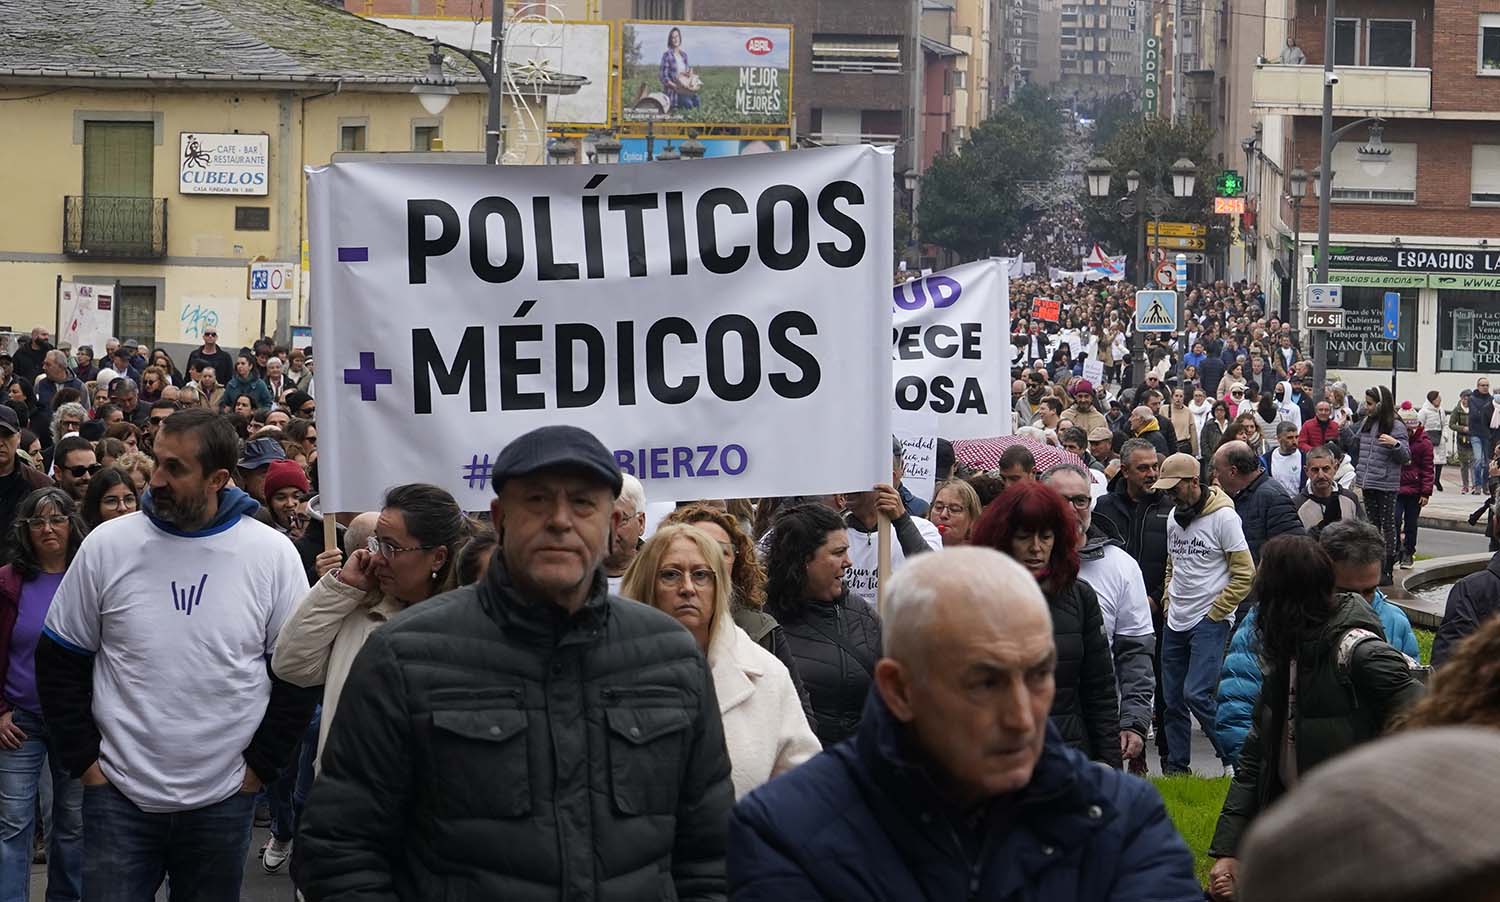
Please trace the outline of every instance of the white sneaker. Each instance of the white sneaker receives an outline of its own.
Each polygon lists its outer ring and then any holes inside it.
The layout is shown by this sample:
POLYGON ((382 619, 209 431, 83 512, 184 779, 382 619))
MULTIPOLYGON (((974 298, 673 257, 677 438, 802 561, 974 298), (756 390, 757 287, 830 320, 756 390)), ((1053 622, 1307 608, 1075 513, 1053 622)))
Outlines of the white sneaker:
POLYGON ((273 837, 268 840, 262 851, 262 867, 268 873, 277 873, 286 863, 290 856, 293 841, 289 840, 283 842, 273 837))

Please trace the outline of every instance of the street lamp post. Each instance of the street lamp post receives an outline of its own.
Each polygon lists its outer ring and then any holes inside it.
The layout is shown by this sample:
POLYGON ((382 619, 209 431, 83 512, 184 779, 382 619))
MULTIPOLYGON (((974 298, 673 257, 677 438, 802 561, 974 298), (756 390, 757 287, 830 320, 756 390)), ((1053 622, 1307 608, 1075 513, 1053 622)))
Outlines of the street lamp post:
POLYGON ((487 60, 468 50, 434 39, 432 51, 429 55, 429 70, 426 78, 411 89, 429 114, 439 116, 453 95, 458 93, 457 89, 442 71, 443 55, 440 48, 447 48, 466 58, 476 67, 488 88, 485 152, 487 165, 497 165, 504 150, 503 115, 502 107, 504 83, 503 55, 506 11, 505 0, 491 0, 492 6, 490 45, 490 54, 487 60))
POLYGON ((1300 242, 1300 208, 1307 189, 1308 173, 1299 167, 1291 170, 1287 177, 1288 196, 1293 212, 1294 243, 1293 254, 1293 266, 1291 266, 1289 300, 1287 306, 1288 315, 1293 321, 1294 334, 1301 329, 1300 311, 1301 307, 1298 291, 1299 272, 1301 263, 1300 242))
MULTIPOLYGON (((1175 201, 1193 196, 1196 184, 1197 165, 1185 158, 1179 158, 1168 170, 1159 160, 1150 167, 1157 173, 1158 182, 1146 187, 1139 171, 1133 169, 1124 174, 1126 194, 1117 201, 1117 210, 1122 222, 1135 221, 1138 239, 1137 278, 1142 288, 1148 287, 1151 276, 1146 254, 1147 237, 1145 224, 1148 215, 1160 238, 1160 218, 1171 210, 1175 201), (1169 178, 1170 194, 1161 186, 1169 178)), ((1107 159, 1096 157, 1085 166, 1085 179, 1090 196, 1100 198, 1109 197, 1114 167, 1107 159)), ((1143 334, 1132 326, 1131 357, 1132 382, 1141 380, 1145 371, 1145 351, 1143 334)))

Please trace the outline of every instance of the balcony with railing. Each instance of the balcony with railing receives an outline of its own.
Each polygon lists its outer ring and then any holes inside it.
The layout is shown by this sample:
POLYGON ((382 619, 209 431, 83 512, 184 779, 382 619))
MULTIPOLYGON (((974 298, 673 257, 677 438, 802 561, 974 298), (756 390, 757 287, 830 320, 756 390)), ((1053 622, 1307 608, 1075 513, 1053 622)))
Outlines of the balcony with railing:
POLYGON ((65 197, 63 247, 64 253, 70 256, 103 259, 155 259, 165 257, 167 250, 167 227, 166 200, 161 198, 89 195, 65 197))
MULTIPOLYGON (((1431 69, 1406 67, 1337 66, 1336 71, 1339 81, 1333 89, 1334 113, 1341 116, 1361 116, 1388 113, 1425 113, 1431 110, 1431 69)), ((1321 66, 1301 65, 1261 64, 1255 70, 1252 83, 1252 104, 1256 109, 1291 115, 1321 113, 1324 83, 1324 71, 1321 66)))

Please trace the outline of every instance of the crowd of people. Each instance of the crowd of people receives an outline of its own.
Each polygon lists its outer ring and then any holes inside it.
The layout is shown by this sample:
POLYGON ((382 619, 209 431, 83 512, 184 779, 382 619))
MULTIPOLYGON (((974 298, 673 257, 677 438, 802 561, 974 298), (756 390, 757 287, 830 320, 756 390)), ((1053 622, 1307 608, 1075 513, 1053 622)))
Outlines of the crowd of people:
MULTIPOLYGON (((1479 461, 1463 485, 1489 486, 1493 408, 1485 379, 1450 412, 1435 395, 1414 411, 1377 386, 1354 398, 1339 382, 1315 392, 1292 333, 1260 312, 1254 285, 1202 285, 1191 293, 1188 331, 1150 344, 1145 369, 1130 366, 1128 285, 1047 286, 1068 299, 1059 324, 1014 317, 1013 396, 1018 435, 989 466, 973 465, 941 439, 930 498, 907 485, 904 446, 893 438, 891 479, 865 491, 790 498, 684 500, 651 523, 644 491, 591 433, 557 424, 515 438, 494 460, 489 510, 467 511, 443 488, 419 482, 387 488, 380 510, 326 515, 320 510, 312 356, 263 341, 232 356, 208 336, 178 373, 169 354, 112 341, 100 370, 85 349, 54 349, 44 329, 0 363, 0 531, 9 553, 0 580, 0 899, 26 900, 33 858, 46 859, 48 900, 149 900, 166 881, 174 898, 238 899, 256 820, 269 827, 259 867, 290 874, 305 899, 1142 899, 1341 899, 1351 884, 1309 879, 1316 892, 1285 894, 1289 811, 1316 811, 1319 836, 1359 830, 1356 775, 1390 757, 1500 750, 1500 737, 1439 727, 1500 724, 1492 651, 1500 646, 1500 559, 1459 587, 1429 688, 1406 615, 1381 592, 1414 548, 1415 513, 1438 486, 1444 427, 1479 461), (1146 773, 1153 743, 1161 774, 1192 773, 1195 722, 1232 781, 1209 852, 1216 859, 1206 889, 1146 773), (893 530, 891 572, 875 562, 883 523, 893 530), (1334 792, 1348 816, 1311 805, 1334 792), (1097 385, 1082 375, 1088 359, 1106 364, 1097 385)), ((1373 848, 1361 852, 1392 898, 1460 899, 1500 875, 1500 850, 1491 845, 1414 885, 1373 848)))

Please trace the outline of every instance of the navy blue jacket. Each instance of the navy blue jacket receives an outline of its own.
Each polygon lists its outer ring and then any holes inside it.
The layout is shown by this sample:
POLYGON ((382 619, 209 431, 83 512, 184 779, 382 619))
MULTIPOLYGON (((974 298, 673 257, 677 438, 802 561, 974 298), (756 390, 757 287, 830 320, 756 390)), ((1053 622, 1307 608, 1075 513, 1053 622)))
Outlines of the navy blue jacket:
POLYGON ((960 839, 964 819, 947 805, 906 746, 901 726, 873 690, 857 735, 754 791, 737 805, 731 818, 728 867, 731 898, 739 902, 867 902, 958 902, 983 899, 1010 902, 1133 902, 1201 902, 1204 893, 1194 877, 1192 856, 1169 819, 1156 789, 1136 777, 1092 763, 1066 745, 1049 725, 1045 748, 1028 785, 1018 793, 995 801, 967 844, 960 839))

